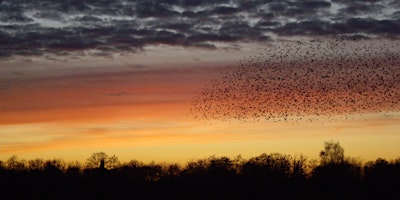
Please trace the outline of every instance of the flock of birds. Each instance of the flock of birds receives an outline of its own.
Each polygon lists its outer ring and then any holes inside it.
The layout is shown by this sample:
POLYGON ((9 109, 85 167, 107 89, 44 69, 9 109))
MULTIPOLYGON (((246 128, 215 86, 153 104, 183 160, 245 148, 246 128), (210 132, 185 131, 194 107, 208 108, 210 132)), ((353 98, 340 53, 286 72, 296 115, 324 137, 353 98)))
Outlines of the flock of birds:
POLYGON ((374 113, 400 111, 400 43, 396 40, 362 40, 340 39, 328 39, 324 40, 308 40, 292 41, 279 43, 272 48, 265 49, 256 55, 244 59, 234 65, 227 67, 220 76, 209 83, 192 99, 191 112, 195 117, 205 120, 230 120, 234 119, 246 122, 250 120, 283 121, 298 121, 305 120, 310 121, 324 119, 329 121, 350 118, 368 113, 374 113))

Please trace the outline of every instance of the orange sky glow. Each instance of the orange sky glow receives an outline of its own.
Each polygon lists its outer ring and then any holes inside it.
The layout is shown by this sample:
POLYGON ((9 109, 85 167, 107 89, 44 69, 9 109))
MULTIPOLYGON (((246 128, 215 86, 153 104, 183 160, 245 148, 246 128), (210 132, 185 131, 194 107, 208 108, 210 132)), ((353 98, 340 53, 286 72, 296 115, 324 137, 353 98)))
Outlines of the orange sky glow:
POLYGON ((365 161, 374 160, 379 157, 394 159, 400 157, 400 111, 384 113, 365 113, 361 116, 357 114, 335 121, 326 120, 297 122, 270 122, 260 121, 250 122, 211 120, 197 120, 189 113, 191 100, 213 77, 218 77, 225 66, 233 64, 244 57, 257 52, 257 48, 248 48, 244 45, 241 50, 229 49, 219 52, 217 56, 215 51, 189 50, 167 46, 149 47, 147 54, 119 55, 113 58, 86 59, 66 62, 43 60, 33 57, 29 60, 23 59, 11 62, 0 62, 0 160, 5 160, 13 155, 26 159, 43 158, 47 159, 60 158, 70 161, 78 160, 83 161, 94 152, 101 151, 118 156, 121 161, 128 161, 134 159, 146 162, 155 161, 177 162, 181 163, 214 155, 233 156, 240 154, 244 157, 256 156, 262 153, 285 153, 293 155, 303 154, 309 158, 318 158, 318 153, 323 147, 324 141, 332 140, 339 141, 344 148, 347 156, 358 157, 365 161), (168 58, 170 54, 177 55, 172 59, 168 58))

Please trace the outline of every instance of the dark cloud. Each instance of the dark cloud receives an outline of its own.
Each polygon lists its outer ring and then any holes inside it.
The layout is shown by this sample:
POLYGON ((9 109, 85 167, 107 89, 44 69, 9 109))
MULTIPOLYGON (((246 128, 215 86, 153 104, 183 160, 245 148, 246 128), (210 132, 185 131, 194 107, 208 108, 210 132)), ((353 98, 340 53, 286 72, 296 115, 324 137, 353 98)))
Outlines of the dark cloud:
POLYGON ((103 20, 101 18, 89 15, 84 15, 86 16, 76 17, 75 20, 78 21, 85 23, 91 23, 102 22, 103 20))
POLYGON ((288 23, 285 25, 275 29, 273 31, 281 35, 325 35, 333 33, 331 28, 331 24, 328 22, 320 21, 317 20, 313 21, 306 21, 300 22, 288 23))
POLYGON ((394 35, 399 35, 400 33, 400 21, 398 20, 379 20, 368 18, 350 18, 352 19, 348 19, 345 23, 337 24, 333 26, 334 30, 338 32, 339 33, 369 33, 383 35, 387 34, 394 35))
POLYGON ((173 45, 180 44, 185 45, 185 43, 186 39, 184 34, 172 32, 172 31, 163 30, 155 32, 152 36, 151 35, 148 39, 148 43, 153 44, 153 43, 158 44, 166 44, 173 45))
POLYGON ((23 13, 23 8, 18 5, 12 4, 7 4, 1 3, 0 6, 0 22, 6 23, 15 22, 21 23, 22 22, 28 22, 32 21, 30 18, 26 17, 23 13))
POLYGON ((194 25, 193 23, 186 22, 182 21, 184 22, 174 22, 176 23, 169 22, 157 25, 159 26, 159 27, 167 29, 170 29, 181 32, 190 32, 194 25))
POLYGON ((400 11, 397 11, 393 13, 391 17, 393 20, 400 21, 400 11))
MULTIPOLYGON (((176 5, 184 7, 190 7, 188 8, 204 6, 216 5, 225 3, 226 4, 232 1, 230 0, 159 0, 158 3, 164 3, 170 5, 176 5)), ((147 0, 143 0, 141 1, 145 1, 147 0)))
POLYGON ((310 10, 325 9, 330 8, 331 4, 330 2, 322 1, 298 1, 300 2, 296 2, 297 6, 298 7, 307 10, 307 9, 310 10))
POLYGON ((160 44, 206 48, 216 48, 215 42, 267 41, 271 33, 282 36, 352 35, 367 37, 383 37, 398 38, 400 34, 400 15, 398 11, 394 13, 393 8, 400 8, 400 3, 395 0, 382 1, 312 0, 289 1, 285 0, 174 0, 89 0, 85 1, 71 0, 43 0, 39 2, 28 0, 2 0, 0 4, 0 57, 7 57, 15 55, 40 55, 44 53, 67 54, 72 54, 87 50, 96 50, 107 54, 116 51, 135 51, 141 49, 147 45, 160 44))
POLYGON ((180 15, 180 13, 173 11, 172 7, 170 5, 164 4, 160 4, 156 2, 152 1, 142 1, 136 5, 136 8, 137 16, 143 18, 151 17, 164 18, 169 18, 176 17, 180 15))
POLYGON ((268 38, 262 35, 262 32, 250 26, 247 22, 243 21, 235 21, 233 22, 227 22, 221 25, 221 27, 219 31, 221 35, 228 36, 237 40, 240 40, 243 35, 246 35, 246 39, 253 40, 263 40, 268 39, 268 38))
POLYGON ((217 41, 230 42, 235 41, 238 39, 234 36, 228 35, 221 35, 217 33, 194 33, 196 34, 192 34, 188 39, 188 40, 196 42, 208 41, 212 42, 217 41))
POLYGON ((380 5, 370 4, 366 4, 363 2, 355 2, 344 8, 340 10, 340 12, 352 15, 355 15, 369 13, 374 13, 381 12, 384 7, 385 6, 380 5))
POLYGON ((339 3, 347 4, 351 4, 360 2, 363 3, 374 3, 382 1, 380 0, 332 0, 332 2, 339 3))
POLYGON ((235 14, 238 10, 237 8, 225 6, 218 6, 214 8, 211 12, 211 13, 219 15, 224 15, 235 14))

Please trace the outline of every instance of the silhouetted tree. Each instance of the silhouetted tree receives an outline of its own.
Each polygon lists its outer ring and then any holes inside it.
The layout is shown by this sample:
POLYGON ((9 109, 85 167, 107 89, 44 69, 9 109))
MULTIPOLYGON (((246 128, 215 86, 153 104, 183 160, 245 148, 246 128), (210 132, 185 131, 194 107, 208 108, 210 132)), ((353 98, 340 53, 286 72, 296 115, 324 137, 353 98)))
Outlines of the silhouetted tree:
POLYGON ((148 181, 156 181, 160 180, 163 173, 162 172, 162 166, 158 164, 154 163, 156 162, 152 162, 149 164, 141 167, 141 170, 144 175, 145 180, 148 181))
POLYGON ((44 170, 44 167, 45 163, 43 159, 33 159, 35 160, 30 160, 26 163, 28 163, 28 169, 30 170, 37 171, 44 170))
POLYGON ((121 182, 130 185, 136 185, 144 181, 145 180, 144 175, 141 170, 141 168, 146 164, 144 164, 141 162, 136 160, 132 160, 127 163, 122 164, 119 168, 118 172, 121 176, 121 182))
POLYGON ((113 169, 119 166, 120 164, 120 163, 117 156, 114 155, 110 156, 103 152, 95 152, 97 153, 93 153, 87 160, 87 168, 91 168, 92 169, 96 168, 104 170, 105 169, 113 169))
POLYGON ((106 167, 109 169, 114 169, 119 167, 120 166, 120 162, 117 156, 115 155, 113 155, 108 158, 106 167))
POLYGON ((236 174, 240 174, 242 169, 241 169, 243 165, 246 161, 241 155, 242 154, 239 154, 235 156, 232 160, 233 167, 236 172, 236 174))
POLYGON ((207 169, 209 165, 208 161, 204 159, 198 159, 200 160, 188 162, 185 167, 184 172, 185 175, 196 176, 204 177, 206 175, 207 171, 207 169))
POLYGON ((313 169, 312 174, 312 182, 315 184, 312 187, 317 195, 327 194, 331 194, 329 198, 337 199, 342 198, 361 198, 357 195, 361 193, 361 183, 360 185, 361 177, 361 166, 360 162, 356 159, 349 158, 345 160, 344 153, 344 149, 340 146, 339 142, 325 142, 324 150, 320 152, 320 164, 313 169))
POLYGON ((68 163, 68 165, 66 171, 68 174, 72 174, 77 175, 81 172, 82 168, 82 166, 80 162, 76 161, 68 163))
POLYGON ((5 166, 4 162, 0 160, 0 171, 4 171, 5 167, 5 166))
POLYGON ((395 162, 397 161, 389 162, 383 158, 379 158, 374 161, 367 162, 364 167, 364 181, 366 185, 366 192, 371 198, 380 199, 399 199, 398 190, 398 182, 400 179, 400 166, 395 162))
POLYGON ((25 169, 25 160, 19 160, 17 156, 15 155, 11 156, 5 163, 5 166, 7 170, 18 171, 26 170, 25 169))
POLYGON ((93 153, 87 160, 87 168, 94 168, 105 169, 105 163, 108 158, 108 155, 106 153, 102 152, 95 152, 97 153, 93 153))
POLYGON ((395 181, 393 178, 394 178, 393 174, 394 164, 389 163, 388 161, 382 158, 378 158, 373 162, 367 162, 364 167, 364 172, 365 176, 364 176, 367 181, 376 183, 377 185, 380 184, 395 181))
POLYGON ((307 165, 307 160, 305 156, 301 155, 300 156, 291 158, 291 179, 296 181, 305 180, 307 175, 306 171, 307 165))
POLYGON ((291 167, 290 156, 278 153, 266 154, 264 153, 259 156, 252 158, 245 162, 242 168, 243 173, 249 176, 253 176, 253 179, 257 179, 270 182, 281 182, 285 180, 289 177, 291 167))
POLYGON ((165 175, 169 178, 175 178, 179 176, 181 172, 181 167, 177 164, 171 164, 163 167, 165 167, 165 175))
POLYGON ((224 156, 222 157, 211 156, 209 159, 209 164, 207 170, 209 174, 215 177, 218 176, 228 176, 235 172, 235 171, 233 167, 233 162, 229 158, 224 156))
POLYGON ((324 150, 320 152, 320 160, 322 165, 337 164, 343 163, 344 159, 344 149, 340 146, 339 142, 338 142, 328 141, 330 142, 325 142, 325 146, 324 150))
POLYGON ((54 159, 52 160, 48 160, 45 162, 44 167, 45 171, 60 172, 61 172, 65 171, 66 167, 65 162, 59 159, 54 159))

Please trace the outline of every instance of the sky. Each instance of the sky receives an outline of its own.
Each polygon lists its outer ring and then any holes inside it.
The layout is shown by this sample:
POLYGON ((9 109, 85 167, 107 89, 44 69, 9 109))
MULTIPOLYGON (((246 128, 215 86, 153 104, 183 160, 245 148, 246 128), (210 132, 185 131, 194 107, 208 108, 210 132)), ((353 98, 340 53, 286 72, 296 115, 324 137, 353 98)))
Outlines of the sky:
POLYGON ((240 154, 245 158, 276 152, 293 155, 304 155, 311 159, 317 159, 325 141, 338 141, 345 148, 345 155, 367 161, 381 157, 389 160, 400 157, 400 41, 400 2, 395 0, 370 0, 366 1, 326 0, 305 1, 273 0, 264 1, 210 0, 106 0, 86 1, 64 0, 2 0, 0 4, 0 161, 15 155, 22 159, 42 158, 47 159, 59 158, 69 161, 85 161, 92 153, 101 151, 118 156, 121 161, 133 160, 183 163, 213 155, 233 157, 240 154))

